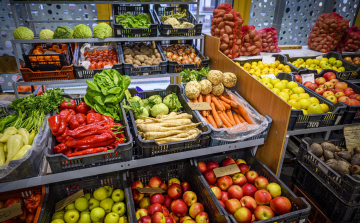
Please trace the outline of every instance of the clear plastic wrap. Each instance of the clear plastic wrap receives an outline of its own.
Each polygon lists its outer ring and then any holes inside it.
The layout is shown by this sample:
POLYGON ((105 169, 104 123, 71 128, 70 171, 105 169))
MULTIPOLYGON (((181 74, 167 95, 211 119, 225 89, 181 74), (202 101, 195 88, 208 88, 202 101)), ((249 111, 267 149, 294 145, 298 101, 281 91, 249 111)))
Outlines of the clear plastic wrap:
POLYGON ((274 27, 267 27, 269 28, 264 28, 258 31, 258 32, 260 35, 262 40, 262 44, 263 52, 271 52, 276 53, 281 52, 281 51, 278 45, 278 41, 277 37, 276 28, 274 27))
POLYGON ((349 28, 348 28, 343 36, 342 40, 341 40, 337 46, 337 50, 340 51, 349 51, 353 52, 359 50, 360 48, 360 27, 353 26, 349 28))
MULTIPOLYGON (((92 46, 91 44, 87 43, 83 44, 81 48, 80 49, 80 56, 78 64, 83 66, 87 69, 89 69, 90 63, 91 65, 90 61, 85 60, 84 52, 91 52, 95 50, 100 51, 109 50, 109 51, 113 49, 117 51, 117 44, 114 42, 108 45, 98 46, 92 46)), ((108 65, 104 66, 104 69, 108 69, 112 68, 113 65, 108 65)))

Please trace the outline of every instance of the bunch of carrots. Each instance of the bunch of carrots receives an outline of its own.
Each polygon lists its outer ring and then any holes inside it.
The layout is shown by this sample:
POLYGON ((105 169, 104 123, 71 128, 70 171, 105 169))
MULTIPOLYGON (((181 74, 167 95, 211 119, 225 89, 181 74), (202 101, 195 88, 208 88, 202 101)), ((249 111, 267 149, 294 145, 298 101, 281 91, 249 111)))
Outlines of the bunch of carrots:
POLYGON ((207 110, 199 111, 208 124, 211 124, 214 128, 218 129, 225 128, 229 128, 235 125, 243 123, 254 124, 254 122, 247 112, 245 108, 241 106, 234 101, 224 92, 221 96, 215 96, 211 94, 204 95, 200 94, 198 98, 191 100, 193 103, 202 102, 207 102, 213 110, 207 110), (233 114, 232 110, 235 112, 233 114))

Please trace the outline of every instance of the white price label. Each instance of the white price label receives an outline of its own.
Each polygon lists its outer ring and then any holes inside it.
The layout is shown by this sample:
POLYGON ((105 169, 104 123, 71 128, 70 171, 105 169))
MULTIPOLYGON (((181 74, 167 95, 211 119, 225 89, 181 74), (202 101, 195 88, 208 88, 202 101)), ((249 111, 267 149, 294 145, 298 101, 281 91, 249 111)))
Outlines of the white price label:
POLYGON ((275 57, 269 56, 263 56, 262 61, 262 63, 267 63, 268 64, 275 63, 275 57))
POLYGON ((301 75, 302 79, 302 84, 303 84, 308 81, 312 82, 313 84, 314 82, 314 73, 309 73, 311 74, 303 74, 301 75))
POLYGON ((276 79, 276 76, 273 74, 268 74, 266 75, 261 75, 261 78, 266 77, 270 77, 272 79, 276 79))
POLYGON ((317 56, 316 59, 321 60, 323 57, 324 56, 317 56))

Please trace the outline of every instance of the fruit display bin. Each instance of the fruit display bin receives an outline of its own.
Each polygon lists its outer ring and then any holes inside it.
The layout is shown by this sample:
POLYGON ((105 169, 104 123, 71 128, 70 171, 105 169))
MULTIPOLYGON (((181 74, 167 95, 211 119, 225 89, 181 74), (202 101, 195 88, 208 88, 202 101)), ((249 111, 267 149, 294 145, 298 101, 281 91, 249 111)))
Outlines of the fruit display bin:
POLYGON ((158 74, 164 74, 168 71, 167 70, 168 61, 162 50, 159 42, 156 42, 156 45, 159 52, 161 56, 162 60, 158 65, 140 66, 134 66, 133 64, 129 63, 125 63, 122 46, 119 47, 119 56, 120 60, 123 65, 124 69, 124 74, 130 76, 139 76, 143 75, 143 76, 147 75, 158 74))
MULTIPOLYGON (((292 205, 291 212, 283 215, 279 215, 267 220, 257 221, 262 223, 279 222, 305 222, 307 219, 311 208, 308 202, 303 198, 299 198, 275 175, 262 163, 252 154, 251 148, 246 148, 244 149, 219 155, 211 155, 193 159, 192 162, 201 181, 205 186, 208 191, 212 191, 211 190, 208 184, 197 166, 197 162, 204 162, 206 163, 211 160, 221 163, 225 158, 239 159, 243 159, 249 165, 250 169, 255 171, 261 176, 267 178, 270 183, 273 182, 279 184, 282 192, 281 196, 287 197, 290 201, 292 205)), ((211 198, 223 214, 227 214, 226 210, 222 207, 220 203, 212 192, 210 194, 211 198)), ((237 223, 233 215, 229 215, 229 217, 233 223, 237 223)))
POLYGON ((134 211, 133 206, 133 200, 131 196, 131 190, 128 190, 126 186, 127 184, 126 179, 125 172, 119 171, 121 172, 116 172, 94 176, 90 177, 71 180, 51 184, 49 187, 49 193, 46 194, 45 201, 45 205, 43 205, 39 219, 40 219, 39 223, 47 223, 51 222, 52 216, 55 211, 55 204, 61 200, 66 198, 82 189, 84 190, 84 194, 88 193, 92 194, 98 188, 104 186, 110 186, 113 190, 118 189, 123 189, 125 196, 124 203, 126 203, 126 215, 128 219, 128 222, 137 222, 130 217, 136 214, 131 212, 134 211))
MULTIPOLYGON (((125 127, 124 134, 128 140, 124 143, 118 145, 115 150, 110 150, 105 152, 86 155, 73 157, 68 157, 63 154, 54 154, 53 147, 57 145, 56 137, 51 134, 49 138, 47 147, 45 150, 45 155, 48 162, 50 166, 52 173, 58 173, 70 171, 80 169, 90 168, 92 167, 105 165, 114 163, 118 163, 131 160, 133 143, 133 138, 130 132, 129 125, 127 120, 125 111, 121 103, 120 103, 123 120, 119 123, 125 127)), ((77 98, 73 98, 76 102, 78 104, 84 100, 82 96, 77 98)))
MULTIPOLYGON (((128 184, 127 189, 131 190, 130 184, 135 181, 141 181, 144 185, 148 183, 151 177, 158 176, 165 182, 169 181, 172 178, 178 178, 181 182, 185 181, 190 183, 191 187, 191 191, 195 192, 197 196, 197 202, 201 203, 204 207, 204 211, 209 215, 209 222, 215 223, 230 223, 228 216, 223 214, 218 207, 214 202, 211 197, 212 192, 208 186, 204 184, 200 177, 195 170, 188 160, 185 160, 162 164, 158 164, 150 167, 143 167, 132 169, 127 170, 127 182, 128 184)), ((135 214, 131 218, 136 219, 135 214)), ((134 200, 133 199, 132 193, 130 199, 134 200)), ((131 208, 135 209, 135 205, 131 208)))
MULTIPOLYGON (((160 144, 156 143, 155 140, 146 140, 142 139, 137 129, 133 112, 129 109, 129 116, 135 141, 140 153, 135 155, 142 155, 142 158, 146 158, 151 157, 175 153, 204 148, 208 147, 210 140, 210 130, 208 126, 203 123, 196 127, 202 131, 195 139, 184 140, 170 143, 160 144)), ((181 89, 179 85, 169 85, 166 90, 146 91, 138 92, 135 88, 129 89, 131 96, 138 96, 142 99, 148 98, 153 95, 159 95, 163 98, 170 94, 176 93, 180 102, 183 107, 181 111, 185 112, 193 116, 192 121, 195 123, 202 122, 195 114, 193 110, 189 106, 181 94, 181 89)))
MULTIPOLYGON (((275 60, 281 61, 279 62, 284 65, 289 65, 290 68, 292 72, 296 71, 299 69, 297 68, 293 65, 289 63, 287 63, 287 59, 284 55, 280 54, 275 54, 271 55, 271 57, 275 57, 275 60)), ((246 60, 236 61, 237 62, 242 66, 246 63, 249 63, 262 61, 262 59, 250 59, 246 60)))
POLYGON ((149 5, 133 6, 114 4, 112 6, 113 14, 112 12, 113 18, 113 23, 114 33, 115 37, 156 37, 157 35, 157 29, 158 25, 157 21, 152 13, 150 13, 149 5), (120 24, 116 24, 116 19, 117 15, 125 14, 126 13, 130 13, 135 16, 142 13, 149 13, 151 17, 152 22, 149 28, 125 28, 120 24))
MULTIPOLYGON (((314 114, 308 115, 304 115, 302 110, 300 109, 295 110, 291 110, 290 118, 288 126, 288 131, 303 129, 314 128, 337 125, 341 123, 341 119, 343 116, 346 109, 346 106, 340 103, 335 104, 331 102, 322 96, 316 93, 303 85, 299 83, 297 84, 302 87, 305 91, 307 93, 312 97, 316 97, 319 101, 321 103, 328 105, 330 113, 314 114)), ((277 78, 281 80, 296 81, 295 76, 287 73, 278 73, 277 78)), ((309 72, 305 70, 304 72, 309 72)))
MULTIPOLYGON (((201 63, 195 64, 196 63, 190 64, 179 64, 175 61, 170 61, 169 59, 168 66, 168 73, 180 73, 180 72, 185 70, 186 69, 195 70, 199 71, 200 70, 204 67, 208 67, 209 65, 209 58, 203 55, 198 49, 195 44, 192 44, 193 40, 189 40, 191 41, 187 41, 184 43, 182 44, 189 44, 193 46, 195 50, 195 54, 201 59, 201 63)), ((160 46, 168 46, 171 44, 176 44, 179 42, 177 41, 162 41, 162 45, 160 46)))
MULTIPOLYGON (((268 123, 268 125, 266 129, 262 132, 256 135, 243 140, 236 141, 236 140, 231 141, 227 141, 214 139, 211 136, 210 146, 214 146, 225 145, 227 144, 253 140, 257 139, 264 138, 264 142, 265 141, 269 132, 272 123, 272 119, 267 115, 263 116, 267 119, 268 123)), ((210 128, 212 133, 216 132, 217 133, 223 132, 227 131, 223 129, 216 129, 210 124, 206 125, 210 128)), ((205 122, 206 123, 205 119, 204 121, 198 110, 194 110, 194 112, 198 118, 200 120, 205 122)), ((252 107, 249 103, 249 107, 252 112, 258 115, 261 115, 252 107)), ((245 101, 236 91, 232 91, 235 95, 245 101)), ((183 96, 187 102, 190 102, 189 98, 184 94, 183 95, 183 96)), ((182 92, 184 92, 185 86, 187 84, 183 84, 182 87, 182 92)), ((250 134, 254 130, 246 130, 247 133, 250 134)), ((242 135, 243 133, 244 135, 245 131, 241 131, 242 135)))
MULTIPOLYGON (((341 76, 342 79, 347 79, 345 80, 352 79, 360 79, 359 72, 360 74, 360 64, 358 65, 354 64, 350 62, 348 62, 357 68, 356 71, 353 71, 343 72, 341 76)), ((350 57, 352 59, 356 57, 360 57, 360 54, 358 53, 352 53, 350 54, 345 54, 347 55, 342 54, 342 59, 344 60, 345 57, 350 57)), ((343 52, 338 52, 341 53, 343 52)))
POLYGON ((40 202, 37 209, 35 213, 34 220, 32 221, 33 223, 40 222, 43 207, 46 205, 45 197, 48 195, 49 191, 49 186, 43 185, 40 186, 30 187, 29 188, 21 189, 9 192, 6 192, 0 193, 0 201, 4 202, 9 199, 14 198, 21 198, 26 199, 32 195, 33 194, 41 194, 40 202), (44 203, 45 200, 45 205, 44 203))
POLYGON ((331 222, 342 223, 358 223, 360 220, 360 205, 346 205, 346 203, 343 199, 339 197, 330 189, 328 184, 321 182, 314 172, 309 169, 301 162, 297 161, 295 165, 294 171, 291 180, 295 185, 303 188, 324 210, 327 217, 331 222))
MULTIPOLYGON (((104 68, 98 69, 87 69, 82 65, 80 65, 81 52, 80 51, 81 47, 86 43, 78 43, 78 45, 75 49, 75 53, 76 57, 74 64, 74 68, 77 80, 78 79, 89 79, 93 78, 96 73, 101 73, 103 69, 104 68)), ((118 57, 118 64, 113 65, 112 69, 116 70, 121 74, 123 75, 123 65, 121 61, 119 53, 120 53, 120 45, 119 48, 115 49, 117 53, 118 57)), ((91 43, 92 46, 104 46, 109 45, 109 43, 91 43)), ((110 45, 109 48, 110 50, 110 45)))
POLYGON ((202 23, 197 21, 193 14, 189 11, 189 5, 185 5, 171 6, 162 7, 161 5, 154 5, 154 9, 152 13, 153 13, 155 18, 157 21, 161 35, 162 36, 197 36, 201 35, 202 31, 203 24, 202 23), (186 10, 186 22, 192 23, 194 26, 194 28, 173 28, 172 25, 168 24, 164 24, 161 20, 161 16, 174 14, 182 12, 185 8, 186 10))

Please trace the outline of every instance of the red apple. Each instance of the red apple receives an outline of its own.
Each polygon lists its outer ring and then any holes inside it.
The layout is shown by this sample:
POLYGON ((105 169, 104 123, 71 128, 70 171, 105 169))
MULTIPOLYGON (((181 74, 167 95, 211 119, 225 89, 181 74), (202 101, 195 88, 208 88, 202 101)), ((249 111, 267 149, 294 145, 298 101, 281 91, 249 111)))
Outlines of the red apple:
POLYGON ((335 93, 342 92, 344 92, 344 90, 339 88, 335 88, 335 93))
POLYGON ((248 183, 246 184, 243 186, 242 185, 243 195, 245 196, 249 196, 253 197, 256 191, 257 191, 256 187, 251 184, 248 183))
POLYGON ((334 89, 334 84, 332 82, 328 81, 329 82, 325 82, 324 85, 328 87, 328 89, 334 89))
POLYGON ((207 213, 205 212, 200 212, 196 217, 195 219, 196 223, 209 223, 209 217, 207 213))
POLYGON ((171 211, 174 212, 175 216, 180 217, 182 217, 186 215, 188 211, 188 207, 187 206, 181 199, 176 199, 178 200, 174 200, 171 204, 171 211))
POLYGON ((356 99, 356 96, 359 94, 352 94, 354 95, 350 95, 349 98, 350 99, 356 99))
POLYGON ((157 203, 155 204, 150 205, 149 209, 146 211, 148 211, 148 215, 152 216, 155 212, 163 212, 162 205, 157 203))
POLYGON ((169 207, 170 207, 171 203, 171 202, 174 200, 167 195, 164 195, 164 206, 169 207))
POLYGON ((200 203, 195 203, 190 207, 189 211, 189 215, 194 219, 199 213, 204 211, 204 208, 202 204, 200 203))
POLYGON ((151 223, 151 217, 149 216, 145 216, 141 217, 140 219, 138 219, 137 223, 151 223))
POLYGON ((249 209, 251 212, 255 212, 254 211, 257 206, 256 202, 253 197, 247 196, 243 196, 245 197, 242 197, 240 201, 241 207, 245 207, 249 209))
POLYGON ((246 161, 242 159, 237 159, 236 161, 236 165, 240 165, 241 163, 245 163, 246 165, 246 161))
POLYGON ((288 198, 284 197, 276 197, 270 201, 270 207, 275 213, 279 215, 289 213, 291 210, 291 203, 288 198))
POLYGON ((232 177, 233 183, 235 185, 243 186, 243 185, 247 183, 247 179, 244 174, 238 173, 236 174, 232 177))
POLYGON ((25 221, 25 223, 33 223, 34 222, 35 214, 31 213, 29 213, 26 218, 25 221))
POLYGON ((180 185, 176 183, 175 183, 170 186, 169 186, 168 190, 168 194, 170 198, 175 199, 177 199, 181 197, 183 193, 182 189, 180 185))
POLYGON ((25 206, 27 210, 31 213, 35 213, 40 203, 41 198, 41 194, 33 194, 25 200, 25 206))
POLYGON ((221 192, 222 194, 221 200, 224 204, 228 199, 229 201, 228 192, 223 191, 221 192))
POLYGON ((351 89, 348 88, 344 90, 345 95, 349 97, 349 96, 354 94, 356 93, 352 90, 354 89, 349 88, 351 89))
POLYGON ((153 204, 158 203, 162 205, 162 203, 163 205, 165 200, 163 195, 159 193, 157 193, 150 197, 150 203, 153 204))
POLYGON ((262 206, 259 206, 255 209, 254 214, 257 221, 259 221, 269 219, 274 217, 274 213, 270 207, 261 205, 262 206))
POLYGON ((260 176, 256 178, 254 182, 255 187, 259 190, 262 189, 266 189, 267 185, 269 184, 268 180, 264 177, 262 176, 260 176))
POLYGON ((188 191, 184 193, 182 198, 185 204, 190 207, 192 204, 197 202, 197 195, 192 191, 188 191))
POLYGON ((187 220, 186 220, 182 223, 196 223, 193 219, 189 220, 191 219, 187 220))
POLYGON ((204 162, 198 162, 198 164, 197 164, 199 169, 201 173, 205 172, 207 170, 206 165, 204 162))
POLYGON ((142 182, 138 181, 135 181, 131 183, 131 189, 139 188, 143 188, 143 186, 142 182))
POLYGON ((246 164, 242 163, 238 165, 239 168, 242 174, 245 174, 248 170, 249 172, 249 166, 246 164))
POLYGON ((340 81, 337 79, 333 79, 329 81, 332 82, 334 85, 340 81))
POLYGON ((336 93, 335 89, 329 89, 326 91, 330 91, 335 94, 336 93))
POLYGON ((317 88, 316 87, 315 92, 321 95, 326 91, 324 88, 317 88))
POLYGON ((170 213, 169 217, 173 218, 175 221, 175 222, 179 222, 180 218, 178 217, 172 212, 173 213, 170 213))
POLYGON ((324 85, 319 85, 319 88, 324 88, 326 90, 329 88, 327 86, 323 84, 324 85))
POLYGON ((180 185, 181 184, 179 179, 175 178, 171 178, 168 182, 168 187, 169 187, 173 184, 175 183, 180 185))
POLYGON ((191 187, 190 183, 186 182, 183 182, 179 185, 181 185, 183 192, 190 191, 191 191, 191 187))
POLYGON ((237 185, 233 185, 229 188, 228 193, 228 195, 230 199, 234 198, 240 200, 243 196, 243 192, 241 187, 237 185))
POLYGON ((241 206, 239 200, 235 199, 229 199, 229 200, 225 202, 225 206, 227 211, 231 214, 234 214, 241 206))
POLYGON ((169 216, 169 210, 166 208, 168 207, 162 206, 163 212, 162 212, 166 218, 167 217, 169 216))
POLYGON ((343 82, 337 82, 339 83, 335 83, 335 85, 334 85, 336 89, 346 89, 348 87, 347 83, 343 82))
POLYGON ((353 94, 355 95, 355 99, 359 101, 360 101, 360 94, 353 94))
POLYGON ((185 216, 181 218, 179 223, 182 223, 186 220, 192 220, 190 216, 185 216))
POLYGON ((134 189, 132 190, 133 198, 135 201, 140 201, 144 196, 144 194, 139 192, 137 189, 134 189))
POLYGON ((247 173, 246 171, 245 177, 247 178, 247 182, 253 184, 255 180, 258 176, 258 174, 254 171, 248 171, 247 173))
POLYGON ((223 176, 219 178, 217 178, 217 184, 220 189, 224 191, 227 191, 229 188, 233 183, 232 178, 229 176, 223 176))
POLYGON ((254 198, 257 204, 260 205, 269 205, 270 201, 272 200, 272 196, 271 195, 267 190, 262 189, 255 192, 257 193, 254 194, 254 198))
POLYGON ((226 166, 231 164, 235 164, 235 161, 231 158, 227 158, 222 161, 222 166, 226 166))
POLYGON ((242 207, 240 208, 234 213, 234 217, 238 223, 250 223, 252 219, 252 214, 249 209, 245 208, 246 207, 242 207))
POLYGON ((211 170, 217 168, 219 168, 219 164, 215 161, 211 160, 206 164, 207 170, 211 170))
POLYGON ((315 79, 315 83, 318 85, 324 84, 326 82, 325 78, 321 77, 319 77, 315 79))
POLYGON ((338 102, 344 102, 344 104, 347 100, 351 99, 350 98, 346 96, 341 96, 343 97, 338 98, 338 102))
POLYGON ((176 221, 171 217, 165 217, 166 223, 176 223, 176 221))
POLYGON ((312 84, 314 84, 312 82, 308 81, 306 81, 303 85, 306 87, 308 87, 312 84))
POLYGON ((216 177, 213 171, 214 170, 208 170, 204 172, 204 176, 206 180, 209 185, 217 183, 216 182, 216 177))
POLYGON ((218 200, 220 200, 222 196, 221 189, 218 187, 215 186, 210 189, 213 191, 213 192, 215 196, 218 200))
POLYGON ((324 74, 323 77, 327 80, 325 81, 329 81, 333 79, 336 79, 336 77, 335 73, 332 72, 328 72, 324 74))
POLYGON ((296 81, 300 83, 302 83, 302 79, 301 75, 295 75, 296 81))
MULTIPOLYGON (((149 216, 149 214, 148 210, 141 208, 142 209, 138 209, 136 212, 136 218, 138 221, 141 217, 145 216, 149 216)), ((156 212, 155 210, 154 214, 156 212)))
POLYGON ((337 92, 336 94, 335 92, 335 97, 338 98, 343 97, 341 96, 345 96, 345 93, 343 92, 337 92))
POLYGON ((315 91, 316 88, 318 88, 318 85, 314 83, 313 83, 309 85, 308 88, 314 91, 315 91))
POLYGON ((162 214, 164 213, 158 212, 154 213, 151 217, 151 223, 166 223, 166 220, 164 215, 162 214))
POLYGON ((333 92, 329 91, 325 91, 322 96, 326 98, 326 97, 331 96, 335 95, 334 94, 333 92))
POLYGON ((156 187, 160 187, 160 186, 162 183, 162 179, 159 177, 155 176, 155 177, 150 178, 149 182, 149 186, 152 188, 156 187))
POLYGON ((350 106, 359 106, 360 104, 358 100, 354 99, 347 99, 349 100, 345 101, 346 104, 350 106))
POLYGON ((223 201, 219 200, 219 202, 224 209, 225 209, 225 205, 223 201))
POLYGON ((11 206, 17 203, 20 203, 22 207, 24 204, 24 203, 22 199, 20 198, 11 198, 7 200, 4 205, 4 208, 11 206))

